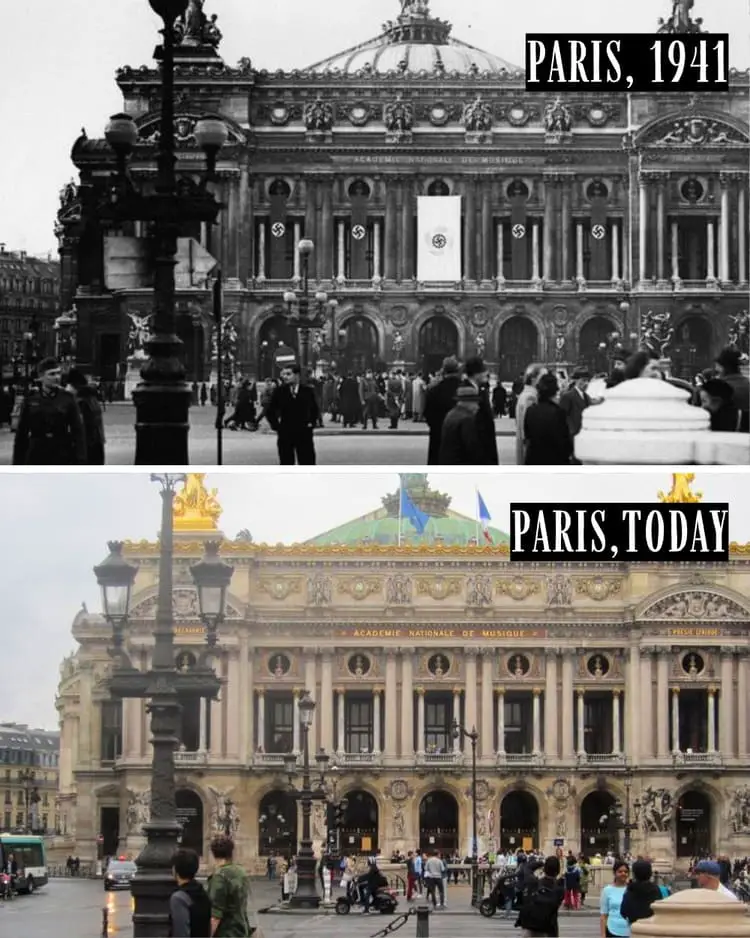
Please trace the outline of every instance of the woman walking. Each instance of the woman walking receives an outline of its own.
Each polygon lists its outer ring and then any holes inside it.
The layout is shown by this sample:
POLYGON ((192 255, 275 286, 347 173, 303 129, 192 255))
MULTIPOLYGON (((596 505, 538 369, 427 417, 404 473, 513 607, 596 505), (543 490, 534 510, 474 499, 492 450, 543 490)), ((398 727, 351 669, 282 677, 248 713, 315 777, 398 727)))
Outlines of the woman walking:
POLYGON ((600 903, 600 916, 601 938, 630 938, 631 933, 629 921, 624 918, 621 912, 621 907, 627 888, 630 870, 628 864, 622 861, 616 861, 613 868, 614 882, 604 887, 601 894, 600 903))

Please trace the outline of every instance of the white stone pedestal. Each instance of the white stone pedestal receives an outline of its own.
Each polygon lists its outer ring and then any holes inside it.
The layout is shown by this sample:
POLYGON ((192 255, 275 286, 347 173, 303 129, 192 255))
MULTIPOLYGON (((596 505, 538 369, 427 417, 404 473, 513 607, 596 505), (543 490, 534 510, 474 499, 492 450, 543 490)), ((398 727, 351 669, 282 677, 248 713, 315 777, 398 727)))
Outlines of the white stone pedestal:
POLYGON ((127 362, 127 370, 125 380, 124 394, 126 402, 131 400, 133 390, 140 384, 142 380, 140 372, 145 362, 145 358, 135 357, 130 357, 127 362))

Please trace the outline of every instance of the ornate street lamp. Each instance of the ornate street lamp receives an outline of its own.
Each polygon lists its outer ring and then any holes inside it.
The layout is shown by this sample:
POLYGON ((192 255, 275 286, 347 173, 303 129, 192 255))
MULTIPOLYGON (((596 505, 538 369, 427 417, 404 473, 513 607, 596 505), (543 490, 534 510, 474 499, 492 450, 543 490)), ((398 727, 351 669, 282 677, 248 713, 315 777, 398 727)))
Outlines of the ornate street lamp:
POLYGON ((297 248, 301 259, 302 271, 301 285, 302 293, 298 296, 294 291, 286 291, 283 296, 288 308, 287 318, 289 324, 297 331, 300 362, 303 381, 306 377, 306 370, 309 366, 310 330, 321 329, 325 323, 324 310, 329 298, 325 292, 319 291, 314 294, 315 309, 311 310, 308 275, 309 259, 314 250, 314 242, 309 239, 300 239, 297 248))
POLYGON ((207 627, 207 649, 195 667, 185 671, 177 671, 175 659, 173 608, 173 504, 177 484, 184 481, 184 475, 151 475, 160 486, 162 501, 157 606, 152 663, 150 671, 137 670, 132 664, 124 647, 123 632, 127 619, 135 568, 122 559, 122 544, 112 543, 109 557, 94 570, 102 592, 104 613, 113 630, 113 670, 108 684, 112 699, 147 699, 152 734, 151 799, 151 819, 144 827, 146 845, 136 860, 137 872, 132 881, 134 938, 157 938, 166 934, 169 926, 169 898, 174 889, 172 858, 183 829, 176 816, 175 791, 175 747, 179 741, 181 700, 218 696, 221 683, 207 663, 210 651, 215 644, 216 625, 223 619, 227 577, 226 566, 211 552, 200 565, 195 579, 200 598, 201 616, 207 627))
POLYGON ((151 7, 163 20, 163 44, 156 49, 155 57, 161 64, 161 117, 157 156, 157 177, 154 194, 139 193, 126 173, 127 160, 138 141, 138 130, 131 116, 124 114, 113 115, 104 135, 115 153, 118 164, 118 178, 109 203, 101 208, 99 216, 108 220, 151 222, 153 227, 154 309, 149 337, 145 345, 149 356, 141 371, 142 381, 132 394, 136 409, 136 441, 135 464, 140 465, 187 465, 191 392, 185 381, 185 369, 181 358, 182 342, 176 334, 175 271, 179 234, 187 222, 215 223, 220 206, 205 185, 214 174, 217 154, 229 134, 220 118, 208 116, 197 122, 194 133, 206 156, 208 169, 202 189, 188 193, 177 192, 176 164, 174 70, 175 22, 187 10, 188 0, 149 0, 151 7))
POLYGON ((471 732, 454 720, 452 726, 454 739, 464 737, 469 739, 472 747, 472 846, 471 855, 472 887, 471 902, 472 906, 478 907, 481 897, 479 891, 478 864, 478 838, 477 799, 477 776, 476 749, 479 737, 476 727, 472 727, 471 732))
POLYGON ((35 363, 37 356, 37 351, 39 324, 36 317, 36 313, 33 313, 27 331, 23 333, 24 347, 24 352, 23 356, 24 366, 24 396, 28 396, 30 385, 30 374, 31 366, 35 363))
POLYGON ((77 310, 74 305, 70 310, 64 312, 55 319, 53 327, 56 335, 56 355, 63 363, 71 363, 75 361, 76 349, 76 332, 78 324, 77 310))
POLYGON ((198 591, 199 607, 201 619, 206 626, 206 641, 209 648, 214 648, 217 643, 217 627, 224 620, 227 590, 233 574, 233 567, 221 560, 219 553, 221 542, 209 541, 204 546, 205 555, 203 560, 191 567, 191 572, 198 591))
POLYGON ((41 801, 36 783, 36 774, 33 769, 27 768, 19 771, 18 779, 24 789, 25 803, 25 820, 24 829, 26 833, 33 833, 35 828, 34 819, 32 815, 34 807, 41 801))

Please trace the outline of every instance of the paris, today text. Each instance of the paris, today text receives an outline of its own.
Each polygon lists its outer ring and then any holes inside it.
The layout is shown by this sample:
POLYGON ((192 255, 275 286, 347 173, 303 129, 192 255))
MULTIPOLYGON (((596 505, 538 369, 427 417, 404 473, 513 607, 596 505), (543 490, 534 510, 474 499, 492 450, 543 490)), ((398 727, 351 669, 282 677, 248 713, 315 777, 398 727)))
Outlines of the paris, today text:
POLYGON ((570 562, 592 562, 618 558, 630 561, 727 561, 729 548, 729 513, 727 504, 686 504, 680 505, 610 504, 594 508, 589 504, 572 504, 554 508, 547 504, 511 504, 511 560, 522 561, 543 557, 570 562))
POLYGON ((587 91, 676 92, 719 91, 728 89, 729 71, 729 38, 727 34, 692 34, 673 36, 644 34, 608 35, 604 34, 555 36, 540 34, 526 34, 526 90, 579 91, 583 85, 587 91))

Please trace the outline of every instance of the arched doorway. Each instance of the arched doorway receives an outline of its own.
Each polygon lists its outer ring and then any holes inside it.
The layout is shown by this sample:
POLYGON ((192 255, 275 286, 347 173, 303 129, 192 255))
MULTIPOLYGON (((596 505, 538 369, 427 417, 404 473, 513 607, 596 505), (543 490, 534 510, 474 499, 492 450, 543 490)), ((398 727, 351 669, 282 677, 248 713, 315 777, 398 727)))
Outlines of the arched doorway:
POLYGON ((378 828, 379 814, 377 802, 370 793, 360 790, 353 790, 346 794, 343 800, 347 802, 340 834, 340 850, 346 854, 364 854, 369 855, 378 853, 378 828))
POLYGON ((450 356, 458 357, 459 351, 459 337, 458 330, 454 322, 446 316, 432 316, 423 323, 419 331, 418 347, 419 351, 418 358, 424 374, 435 374, 441 367, 445 358, 450 356))
POLYGON ((616 819, 613 807, 617 804, 615 797, 609 792, 596 790, 590 793, 583 799, 581 806, 581 828, 580 847, 581 851, 587 854, 605 853, 610 850, 616 853, 618 846, 618 829, 615 823, 616 819))
POLYGON ((710 799, 704 792, 688 790, 680 798, 677 805, 676 820, 676 853, 679 858, 710 855, 712 851, 711 836, 712 809, 710 799))
POLYGON ((289 325, 285 316, 277 314, 264 321, 260 328, 258 338, 258 375, 260 379, 278 377, 278 370, 274 363, 274 354, 280 345, 285 345, 297 352, 297 340, 296 331, 289 325))
POLYGON ((427 794, 421 799, 419 810, 419 843, 420 849, 429 852, 436 850, 442 852, 453 853, 459 849, 459 814, 457 800, 450 794, 443 791, 435 791, 427 794))
POLYGON ((539 808, 536 799, 527 791, 511 791, 503 798, 500 805, 500 849, 504 851, 509 850, 514 851, 522 847, 526 852, 539 846, 539 808))
POLYGON ((341 344, 339 357, 340 371, 362 374, 369 369, 377 370, 379 362, 379 344, 377 330, 373 321, 364 316, 358 315, 347 320, 342 327, 342 333, 338 339, 341 344))
POLYGON ((671 361, 671 369, 673 376, 688 380, 692 380, 700 371, 712 367, 713 361, 713 339, 711 325, 708 319, 702 315, 690 315, 681 321, 676 329, 671 350, 669 350, 671 361))
POLYGON ((539 336, 537 328, 532 320, 524 316, 513 316, 504 323, 500 330, 498 354, 499 368, 499 376, 501 381, 513 381, 521 375, 529 364, 539 359, 539 336))
POLYGON ((279 790, 272 790, 261 799, 258 817, 258 843, 259 855, 264 856, 281 854, 287 857, 297 852, 297 820, 298 814, 296 801, 287 793, 279 790))
POLYGON ((176 812, 176 819, 182 827, 181 846, 185 848, 194 850, 199 856, 203 854, 203 830, 204 826, 203 805, 201 798, 196 792, 190 789, 178 789, 175 796, 176 812))
POLYGON ((580 364, 588 368, 592 375, 609 373, 610 368, 608 358, 609 338, 616 329, 612 322, 605 317, 597 315, 586 321, 580 330, 578 355, 580 364))

